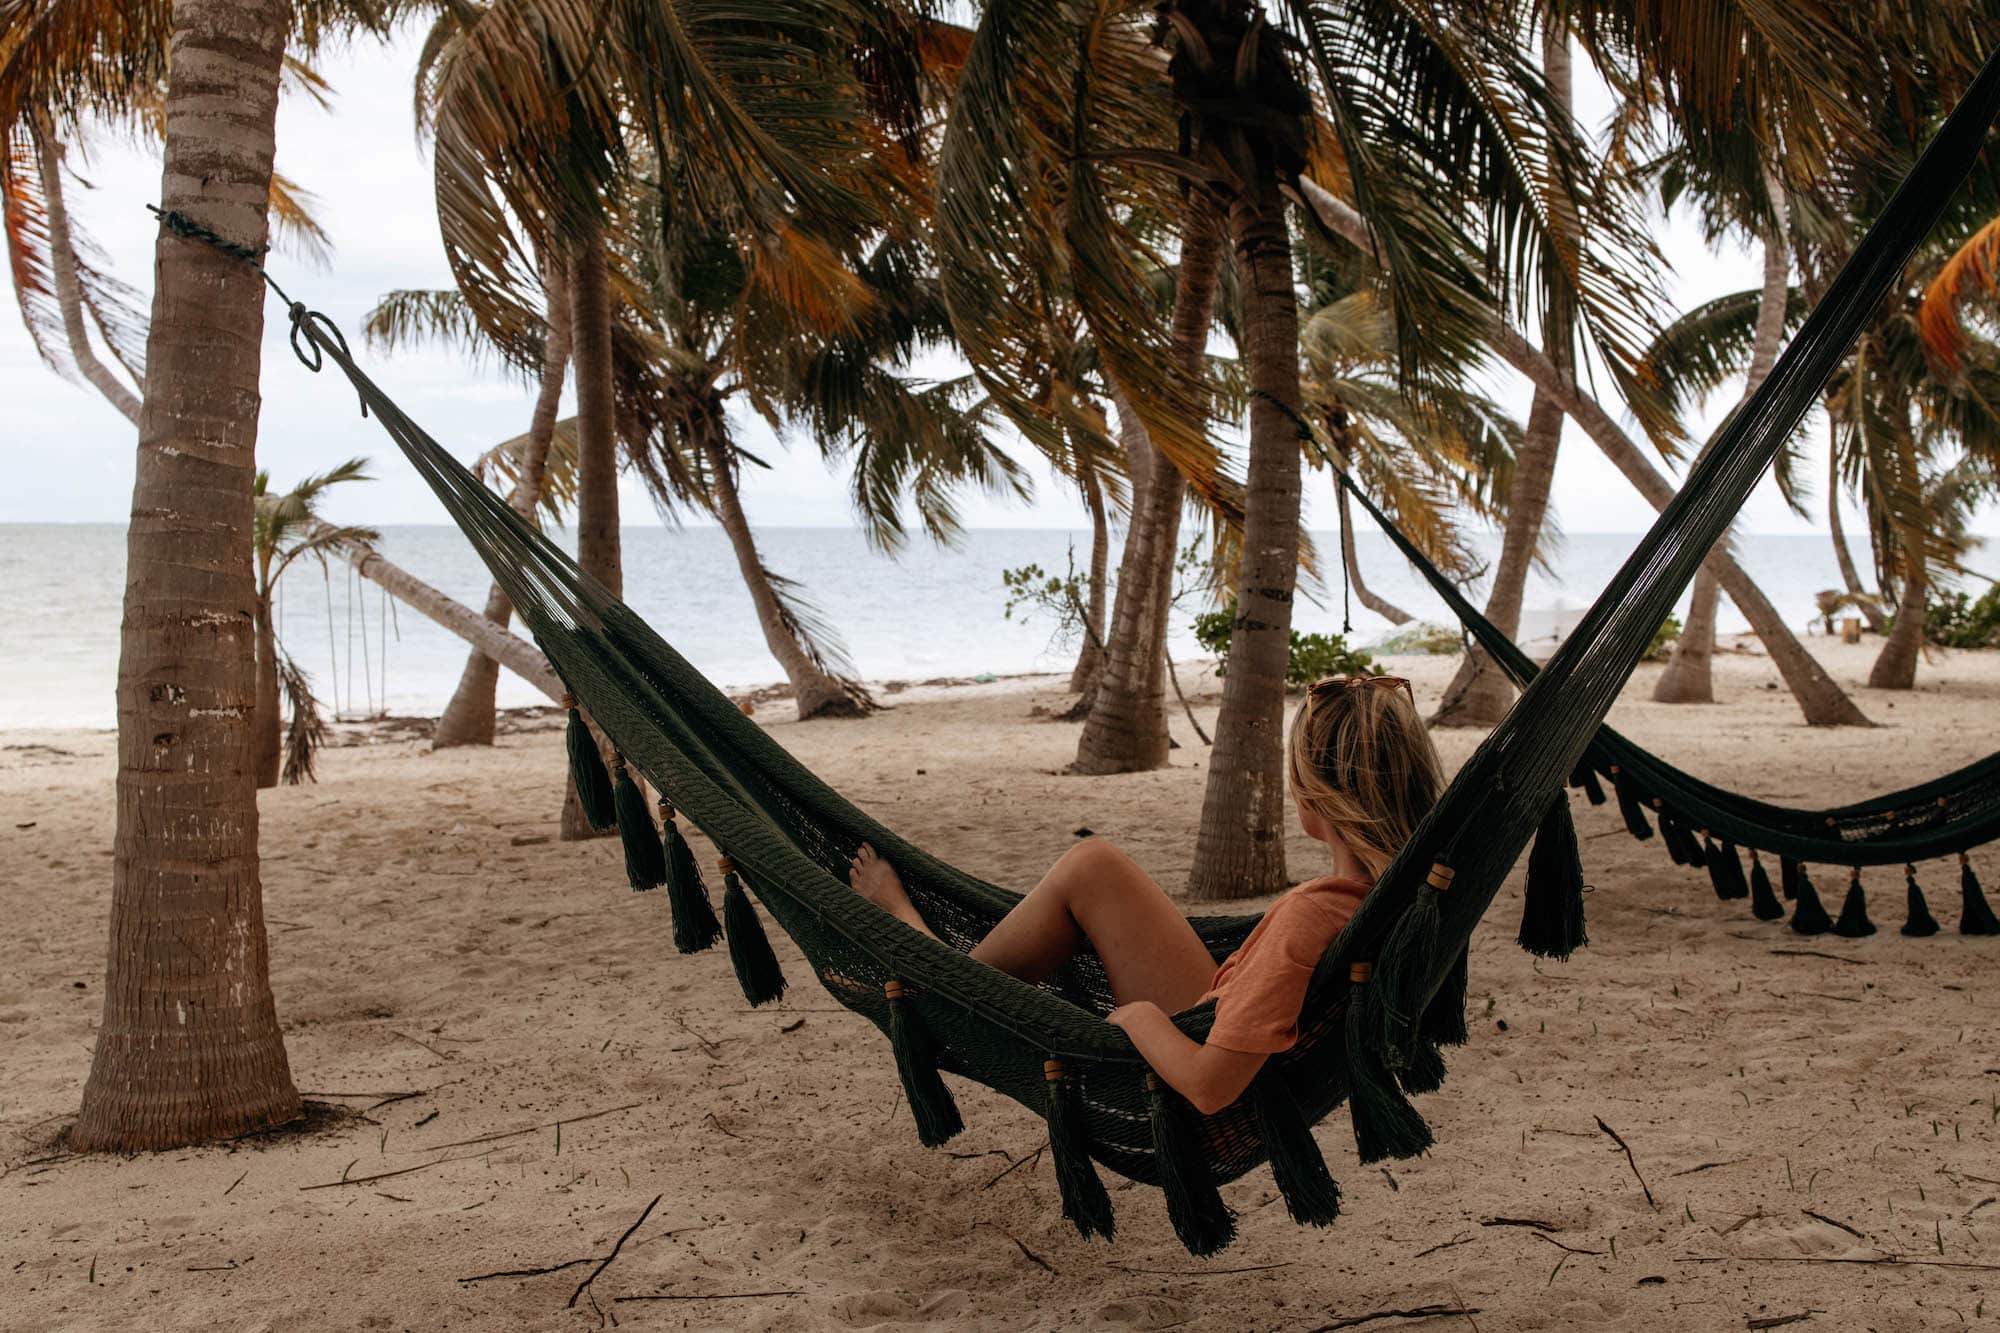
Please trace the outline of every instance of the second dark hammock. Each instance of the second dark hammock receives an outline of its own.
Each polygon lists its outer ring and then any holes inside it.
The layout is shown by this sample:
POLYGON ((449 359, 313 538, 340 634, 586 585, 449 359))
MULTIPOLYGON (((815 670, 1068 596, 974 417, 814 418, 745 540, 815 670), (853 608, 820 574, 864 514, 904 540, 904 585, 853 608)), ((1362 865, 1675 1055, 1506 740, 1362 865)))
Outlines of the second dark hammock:
MULTIPOLYGON (((1939 931, 1916 877, 1917 861, 1955 857, 1960 892, 1959 932, 1968 935, 1997 935, 2000 927, 1970 861, 1971 850, 2000 839, 2000 753, 1924 783, 1838 807, 1817 810, 1785 807, 1728 791, 1693 776, 1606 725, 1599 727, 1572 776, 1572 785, 1583 788, 1594 803, 1607 799, 1598 777, 1610 782, 1629 832, 1649 840, 1657 823, 1660 840, 1676 864, 1706 869, 1719 898, 1749 898, 1758 917, 1775 920, 1786 913, 1758 853, 1778 858, 1783 899, 1793 901, 1792 927, 1801 934, 1833 933, 1855 937, 1874 933, 1859 875, 1862 867, 1901 864, 1905 869, 1906 917, 1902 933, 1921 936, 1939 931), (1829 915, 1811 882, 1810 863, 1850 872, 1839 916, 1829 915), (1738 850, 1751 854, 1747 875, 1738 850)), ((1471 602, 1453 580, 1343 471, 1336 470, 1338 484, 1364 508, 1498 666, 1523 687, 1539 673, 1534 661, 1471 602)))

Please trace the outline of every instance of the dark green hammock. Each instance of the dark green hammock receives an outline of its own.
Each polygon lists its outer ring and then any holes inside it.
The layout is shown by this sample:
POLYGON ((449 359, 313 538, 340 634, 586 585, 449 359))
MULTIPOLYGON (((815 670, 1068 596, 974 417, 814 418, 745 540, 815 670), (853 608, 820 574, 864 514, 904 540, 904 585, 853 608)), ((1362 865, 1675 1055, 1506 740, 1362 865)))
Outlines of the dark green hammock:
MULTIPOLYGON (((1466 943, 1534 831, 1523 942, 1561 957, 1582 942, 1582 884, 1564 786, 1660 622, 1844 355, 1846 347, 1973 164, 2000 103, 2000 61, 1990 61, 1751 400, 1734 418, 1583 621, 1467 763, 1322 960, 1302 1010, 1298 1045, 1268 1062, 1248 1095, 1206 1117, 1154 1079, 1124 1034, 1101 1019, 1114 1002, 1098 960, 1081 956, 1046 986, 1034 986, 968 959, 964 954, 1019 898, 955 868, 895 835, 804 769, 642 622, 438 445, 355 366, 338 331, 321 315, 289 302, 294 345, 313 370, 332 359, 462 528, 562 678, 622 756, 614 783, 587 742, 574 746, 580 787, 600 820, 618 816, 635 885, 666 881, 681 949, 711 944, 719 927, 686 845, 669 819, 665 848, 625 764, 638 769, 728 858, 723 907, 732 957, 752 1003, 770 999, 783 985, 744 887, 793 938, 830 994, 886 1031, 923 1141, 940 1142, 959 1127, 941 1071, 978 1080, 1046 1117, 1064 1213, 1086 1234, 1111 1234, 1111 1207, 1092 1161, 1162 1188, 1176 1233, 1192 1253, 1211 1254, 1232 1238, 1234 1223, 1216 1188, 1267 1160, 1293 1217, 1324 1226, 1338 1211, 1338 1193, 1308 1127, 1347 1100, 1362 1161, 1421 1153, 1431 1136, 1405 1094, 1433 1090, 1444 1076, 1437 1045, 1463 1042, 1466 943), (864 839, 889 858, 940 941, 908 927, 856 895, 845 883, 846 861, 864 839)), ((1217 958, 1237 946, 1255 919, 1213 916, 1193 923, 1217 958)), ((1213 1017, 1207 1004, 1175 1017, 1199 1041, 1213 1017)), ((251 258, 183 217, 161 221, 251 258)))
MULTIPOLYGON (((1902 933, 1922 937, 1939 932, 1916 879, 1915 862, 1956 855, 1960 895, 1959 932, 1968 935, 2000 935, 2000 927, 1966 853, 2000 838, 2000 753, 1928 782, 1846 805, 1814 810, 1784 807, 1731 792, 1687 773, 1607 726, 1601 726, 1570 777, 1597 804, 1606 800, 1598 775, 1612 783, 1629 833, 1644 840, 1654 833, 1648 813, 1659 823, 1660 841, 1676 864, 1705 869, 1719 898, 1750 899, 1757 916, 1773 920, 1785 914, 1756 853, 1778 857, 1785 898, 1794 901, 1791 926, 1801 934, 1835 933, 1855 938, 1874 933, 1860 879, 1861 867, 1900 864, 1905 868, 1906 917, 1902 933), (1850 875, 1839 918, 1829 917, 1811 883, 1808 863, 1846 868, 1850 875), (1750 874, 1744 872, 1739 848, 1752 854, 1750 874)), ((1345 473, 1338 471, 1338 482, 1373 518, 1496 664, 1521 686, 1533 679, 1539 669, 1345 473)))

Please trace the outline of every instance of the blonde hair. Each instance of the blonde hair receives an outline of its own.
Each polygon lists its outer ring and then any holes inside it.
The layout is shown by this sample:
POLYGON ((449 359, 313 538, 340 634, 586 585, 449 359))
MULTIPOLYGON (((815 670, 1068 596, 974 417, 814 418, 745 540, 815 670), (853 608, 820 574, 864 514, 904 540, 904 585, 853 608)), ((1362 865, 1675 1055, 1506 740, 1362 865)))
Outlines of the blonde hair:
POLYGON ((1316 682, 1293 718, 1287 745, 1288 782, 1296 799, 1322 817, 1373 878, 1381 874, 1431 808, 1444 784, 1442 768, 1431 738, 1404 681, 1391 677, 1340 677, 1316 682))

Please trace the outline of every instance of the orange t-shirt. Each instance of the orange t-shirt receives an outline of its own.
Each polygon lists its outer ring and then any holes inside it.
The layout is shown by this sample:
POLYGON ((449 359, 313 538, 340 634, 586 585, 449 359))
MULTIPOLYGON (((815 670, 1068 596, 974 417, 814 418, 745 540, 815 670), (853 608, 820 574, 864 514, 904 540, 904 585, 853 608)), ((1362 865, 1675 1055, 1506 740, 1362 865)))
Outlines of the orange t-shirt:
POLYGON ((1355 879, 1327 875, 1298 885, 1276 900, 1241 946, 1222 963, 1204 999, 1216 1000, 1215 1017, 1206 1042, 1242 1053, 1272 1054, 1288 1050, 1298 1039, 1298 1022, 1310 979, 1318 962, 1354 913, 1371 886, 1355 879))

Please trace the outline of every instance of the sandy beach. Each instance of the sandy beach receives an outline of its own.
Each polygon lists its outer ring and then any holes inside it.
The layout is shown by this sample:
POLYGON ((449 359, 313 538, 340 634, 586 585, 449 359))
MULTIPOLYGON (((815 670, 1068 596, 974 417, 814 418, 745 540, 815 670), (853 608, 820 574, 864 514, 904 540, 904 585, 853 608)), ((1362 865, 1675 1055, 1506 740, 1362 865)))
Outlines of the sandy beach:
MULTIPOLYGON (((0 734, 0 862, 10 928, 0 935, 1 1325, 8 1329, 1149 1329, 1162 1330, 1751 1328, 1930 1329, 2000 1319, 2000 1048, 1991 988, 2000 942, 1957 937, 1956 867, 1918 868, 1945 935, 1904 940, 1901 876, 1869 874, 1875 938, 1802 940, 1713 897, 1706 880, 1623 835, 1614 807, 1577 806, 1589 882, 1590 946, 1565 965, 1538 963, 1515 947, 1519 878, 1503 892, 1474 945, 1470 1045, 1452 1055, 1445 1088, 1419 1103, 1439 1135, 1431 1154, 1386 1169, 1358 1166, 1344 1111, 1318 1128, 1346 1213, 1325 1232, 1295 1228, 1262 1169, 1225 1189, 1241 1238, 1214 1261, 1192 1261, 1173 1240, 1158 1193, 1112 1179, 1118 1240, 1081 1242, 1061 1218, 1037 1120, 993 1094, 954 1083, 969 1128, 944 1151, 924 1151, 907 1119, 886 1041, 817 990, 795 950, 773 933, 794 988, 780 1006, 749 1011, 722 951, 675 955, 663 898, 625 889, 616 842, 556 842, 562 735, 553 720, 514 726, 494 750, 441 752, 393 730, 326 752, 318 784, 263 793, 263 875, 277 1000, 297 1086, 321 1109, 316 1132, 126 1159, 64 1157, 56 1137, 77 1103, 101 1006, 115 738, 103 732, 0 734), (1339 1322, 1432 1305, 1467 1309, 1449 1317, 1339 1322), (571 1299, 656 1195, 659 1203, 599 1275, 571 1299)), ((1023 888, 1086 827, 1117 841, 1171 888, 1185 879, 1204 780, 1204 751, 1181 717, 1172 769, 1111 779, 1063 776, 1078 727, 1034 715, 1064 703, 1059 677, 894 693, 891 710, 864 722, 791 723, 779 702, 757 712, 784 744, 850 796, 943 857, 1023 888)), ((1828 805, 1926 779, 1992 751, 2000 654, 1954 654, 1925 665, 1913 694, 1860 689, 1874 648, 1811 644, 1882 728, 1810 731, 1759 655, 1722 655, 1714 708, 1664 708, 1648 702, 1655 666, 1640 670, 1612 722, 1712 782, 1788 804, 1828 805)), ((1451 671, 1450 658, 1397 658, 1428 709, 1451 671)), ((1441 732, 1447 762, 1461 762, 1479 735, 1441 732)), ((1294 830, 1293 877, 1320 868, 1294 830)), ((1197 711, 1213 720, 1214 681, 1201 680, 1197 711)), ((2000 889, 2000 853, 1977 862, 2000 889)))

